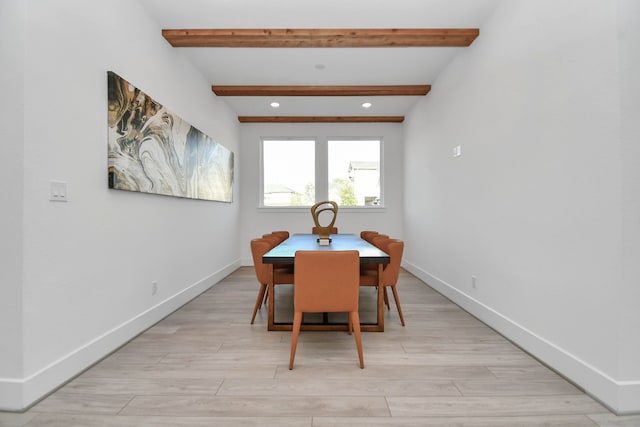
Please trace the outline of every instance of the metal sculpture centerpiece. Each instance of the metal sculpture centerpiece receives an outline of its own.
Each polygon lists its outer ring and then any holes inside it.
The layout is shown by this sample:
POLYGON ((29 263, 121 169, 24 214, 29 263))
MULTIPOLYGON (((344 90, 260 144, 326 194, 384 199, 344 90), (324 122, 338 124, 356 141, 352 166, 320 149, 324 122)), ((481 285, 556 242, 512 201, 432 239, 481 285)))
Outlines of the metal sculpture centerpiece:
POLYGON ((333 201, 323 201, 315 204, 311 207, 311 211, 315 226, 319 236, 317 240, 321 245, 328 245, 331 241, 330 235, 335 223, 337 217, 338 207, 337 203, 333 201), (322 212, 330 212, 332 215, 330 223, 326 226, 320 225, 319 217, 322 212))

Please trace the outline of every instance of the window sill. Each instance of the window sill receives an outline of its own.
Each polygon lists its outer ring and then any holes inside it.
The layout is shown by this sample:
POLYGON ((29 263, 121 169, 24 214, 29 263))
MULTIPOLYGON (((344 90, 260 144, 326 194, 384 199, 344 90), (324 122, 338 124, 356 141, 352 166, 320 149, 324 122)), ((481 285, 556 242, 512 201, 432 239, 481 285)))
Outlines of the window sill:
MULTIPOLYGON (((260 213, 291 213, 302 212, 309 213, 312 206, 259 206, 256 210, 260 213)), ((347 206, 339 208, 338 212, 347 214, 358 213, 356 214, 367 213, 386 213, 386 207, 374 206, 347 206)))

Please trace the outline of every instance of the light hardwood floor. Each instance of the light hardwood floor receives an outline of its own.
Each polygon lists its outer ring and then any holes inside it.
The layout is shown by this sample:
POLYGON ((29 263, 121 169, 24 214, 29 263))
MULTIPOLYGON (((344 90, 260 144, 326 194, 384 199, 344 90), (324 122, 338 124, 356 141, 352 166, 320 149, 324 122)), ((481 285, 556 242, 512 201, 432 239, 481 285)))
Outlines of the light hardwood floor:
MULTIPOLYGON (((23 414, 0 413, 0 426, 138 426, 312 426, 316 427, 345 426, 640 426, 640 415, 620 418, 404 270, 398 286, 407 325, 402 328, 394 304, 386 314, 386 332, 362 334, 366 369, 360 370, 353 337, 344 332, 301 332, 294 370, 287 370, 291 332, 267 332, 265 306, 253 325, 248 324, 258 288, 252 268, 243 267, 73 380, 23 414)), ((284 287, 278 299, 284 302, 287 291, 284 287)))

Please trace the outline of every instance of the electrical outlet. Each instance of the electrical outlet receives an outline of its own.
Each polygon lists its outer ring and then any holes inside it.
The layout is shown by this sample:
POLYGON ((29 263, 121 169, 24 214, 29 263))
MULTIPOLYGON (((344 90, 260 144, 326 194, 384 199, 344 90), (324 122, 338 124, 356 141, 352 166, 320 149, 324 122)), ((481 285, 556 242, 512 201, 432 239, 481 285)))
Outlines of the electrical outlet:
POLYGON ((151 293, 152 295, 156 295, 157 294, 158 286, 157 281, 152 281, 151 284, 151 293))
POLYGON ((473 289, 477 289, 477 280, 476 276, 471 276, 471 285, 473 289))

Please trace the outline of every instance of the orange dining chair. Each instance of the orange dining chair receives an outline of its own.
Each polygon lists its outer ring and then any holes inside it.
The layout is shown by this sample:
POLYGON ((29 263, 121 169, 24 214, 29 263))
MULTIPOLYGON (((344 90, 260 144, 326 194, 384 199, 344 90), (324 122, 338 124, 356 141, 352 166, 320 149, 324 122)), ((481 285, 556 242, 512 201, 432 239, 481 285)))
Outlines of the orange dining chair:
POLYGON ((360 236, 362 239, 368 242, 370 242, 370 238, 380 233, 376 232, 378 231, 368 230, 364 230, 366 231, 361 231, 360 236))
MULTIPOLYGON (((381 234, 376 232, 376 233, 368 236, 368 242, 384 252, 384 249, 380 247, 380 243, 390 238, 385 234, 381 234)), ((361 274, 363 270, 370 270, 377 273, 377 264, 366 264, 361 266, 361 274)), ((388 309, 390 308, 388 299, 385 287, 384 301, 388 309)))
POLYGON ((290 234, 288 231, 283 230, 279 230, 277 231, 272 231, 272 233, 271 234, 279 238, 280 243, 289 238, 290 234))
MULTIPOLYGON (((388 239, 378 239, 376 242, 378 247, 390 256, 390 263, 384 265, 380 282, 384 286, 385 294, 385 302, 389 308, 388 299, 386 295, 386 288, 390 287, 393 293, 396 305, 402 326, 405 326, 405 323, 402 311, 399 297, 396 286, 398 281, 404 246, 404 242, 399 240, 387 238, 388 239)), ((360 275, 360 286, 377 286, 378 282, 377 271, 369 270, 361 270, 360 275)))
MULTIPOLYGON (((273 233, 269 233, 267 234, 263 234, 261 238, 266 241, 270 243, 270 249, 271 249, 281 243, 281 238, 280 236, 273 233)), ((266 304, 268 296, 268 291, 265 290, 264 295, 264 299, 262 303, 261 302, 260 306, 261 308, 262 304, 266 304)), ((274 264, 274 268, 276 267, 274 264)))
POLYGON ((358 308, 359 288, 359 268, 360 262, 358 250, 346 250, 344 251, 296 251, 295 256, 294 289, 294 318, 289 368, 293 368, 298 339, 304 312, 348 312, 349 324, 348 330, 354 332, 361 369, 364 365, 358 308))
POLYGON ((384 234, 377 234, 375 235, 370 237, 369 243, 370 243, 375 246, 382 250, 377 242, 391 238, 388 235, 384 234))
MULTIPOLYGON (((338 234, 338 228, 336 227, 331 227, 330 235, 331 234, 338 234)), ((315 225, 312 229, 312 234, 318 234, 318 227, 315 227, 315 225)))
POLYGON ((276 246, 281 243, 281 240, 279 236, 272 234, 266 234, 262 235, 262 238, 267 240, 268 241, 272 244, 272 248, 276 246))
MULTIPOLYGON (((251 249, 256 277, 260 285, 258 296, 255 303, 250 324, 253 324, 258 310, 260 309, 267 295, 269 276, 270 270, 269 265, 262 263, 262 256, 274 247, 273 243, 267 239, 263 238, 251 239, 251 249)), ((274 284, 294 284, 293 266, 274 266, 273 270, 274 280, 274 284)))
MULTIPOLYGON (((372 239, 378 236, 387 236, 379 234, 379 232, 370 230, 364 230, 366 231, 361 231, 360 236, 361 238, 371 244, 373 244, 372 239)), ((375 264, 364 264, 362 265, 361 266, 361 270, 372 270, 377 272, 378 266, 375 264)))
MULTIPOLYGON (((272 242, 273 246, 274 247, 278 245, 289 238, 289 231, 274 231, 269 234, 264 234, 262 237, 272 242)), ((292 266, 277 264, 273 268, 281 268, 285 267, 288 268, 292 266)), ((265 303, 267 296, 265 293, 265 303)))
MULTIPOLYGON (((386 246, 389 240, 393 240, 387 235, 383 234, 378 234, 371 237, 370 243, 377 247, 377 248, 386 252, 386 246)), ((384 303, 390 311, 390 305, 388 297, 388 294, 386 286, 384 288, 384 303)))

